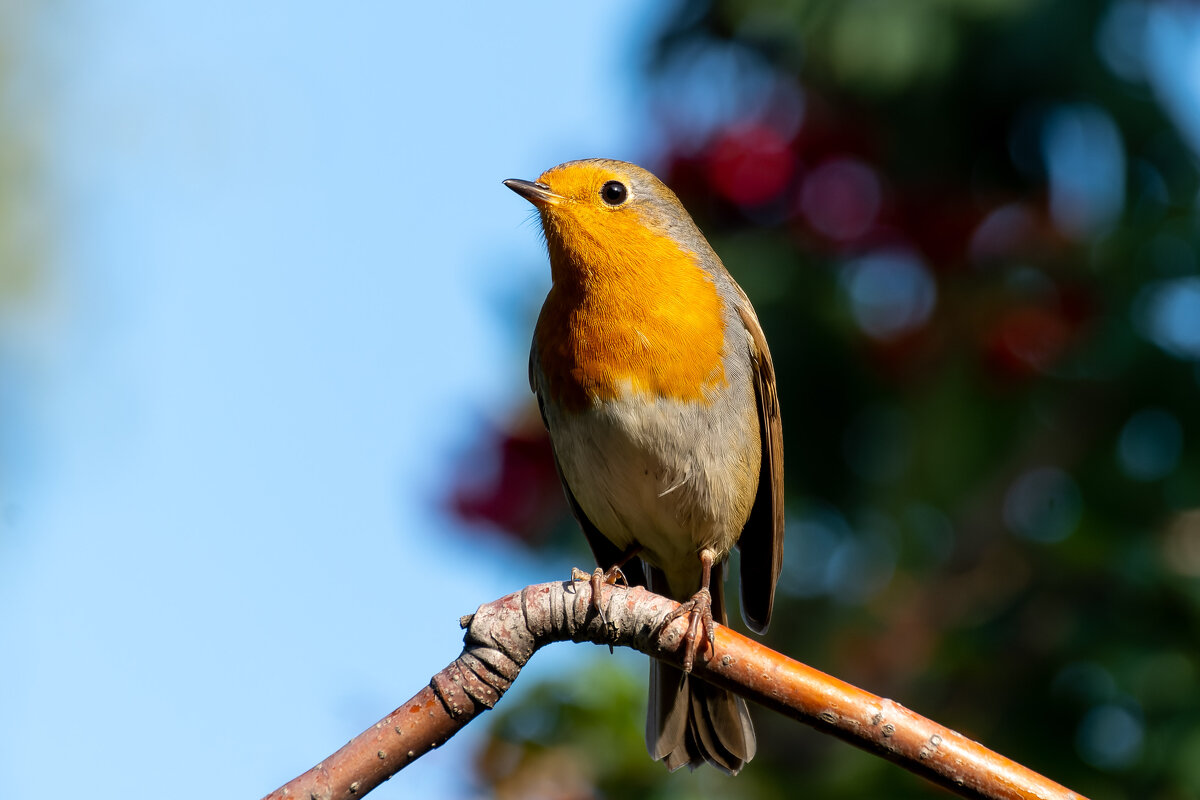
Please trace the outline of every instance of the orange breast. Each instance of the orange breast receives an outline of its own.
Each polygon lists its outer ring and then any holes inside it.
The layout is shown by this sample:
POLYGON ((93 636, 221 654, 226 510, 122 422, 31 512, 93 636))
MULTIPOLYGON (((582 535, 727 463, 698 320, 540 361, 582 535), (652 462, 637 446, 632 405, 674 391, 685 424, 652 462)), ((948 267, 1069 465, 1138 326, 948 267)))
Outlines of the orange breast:
POLYGON ((616 218, 601 231, 546 226, 554 284, 541 311, 534 337, 551 399, 570 410, 582 410, 593 403, 615 398, 624 386, 645 395, 705 402, 709 390, 725 382, 722 358, 724 334, 720 299, 714 282, 690 254, 665 236, 616 218))

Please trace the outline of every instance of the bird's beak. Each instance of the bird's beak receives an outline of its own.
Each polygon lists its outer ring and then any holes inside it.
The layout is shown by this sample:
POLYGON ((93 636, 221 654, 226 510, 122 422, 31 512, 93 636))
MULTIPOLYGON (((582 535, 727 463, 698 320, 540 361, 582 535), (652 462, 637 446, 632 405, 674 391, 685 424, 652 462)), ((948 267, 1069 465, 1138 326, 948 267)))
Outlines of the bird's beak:
POLYGON ((557 205, 565 198, 555 193, 546 184, 518 179, 509 179, 504 181, 504 185, 523 197, 536 206, 541 207, 547 205, 557 205))

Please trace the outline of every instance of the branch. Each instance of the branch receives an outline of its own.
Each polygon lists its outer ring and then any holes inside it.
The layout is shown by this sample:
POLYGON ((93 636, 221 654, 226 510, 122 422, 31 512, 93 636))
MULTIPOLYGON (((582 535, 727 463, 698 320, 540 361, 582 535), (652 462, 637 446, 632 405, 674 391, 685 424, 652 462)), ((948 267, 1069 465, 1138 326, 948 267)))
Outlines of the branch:
MULTIPOLYGON (((679 666, 683 655, 677 651, 688 619, 672 622, 661 638, 656 635, 660 622, 678 603, 638 588, 603 585, 600 598, 609 625, 604 625, 590 605, 591 591, 588 581, 537 584, 483 606, 459 621, 467 631, 463 653, 411 699, 308 772, 263 799, 342 800, 361 797, 428 751, 441 745, 481 712, 494 706, 538 648, 548 643, 567 640, 630 647, 679 666)), ((726 627, 716 625, 715 656, 697 660, 693 674, 893 762, 965 798, 999 800, 1086 800, 1077 794, 951 730, 902 707, 790 659, 726 627)))

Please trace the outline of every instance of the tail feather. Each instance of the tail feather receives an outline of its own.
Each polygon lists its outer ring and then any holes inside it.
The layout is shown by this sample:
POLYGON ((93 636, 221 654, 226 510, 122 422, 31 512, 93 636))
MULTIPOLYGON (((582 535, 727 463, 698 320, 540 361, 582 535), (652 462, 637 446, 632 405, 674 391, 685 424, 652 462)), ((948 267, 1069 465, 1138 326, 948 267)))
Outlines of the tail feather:
MULTIPOLYGON (((707 761, 727 773, 736 774, 756 753, 756 741, 747 705, 741 697, 686 674, 677 667, 652 659, 651 663, 647 726, 647 747, 654 759, 664 761, 669 770, 673 771, 685 765, 694 768, 707 761)), ((711 588, 714 619, 722 623, 727 622, 719 573, 711 588)), ((661 572, 651 569, 651 588, 660 591, 666 586, 661 572)))

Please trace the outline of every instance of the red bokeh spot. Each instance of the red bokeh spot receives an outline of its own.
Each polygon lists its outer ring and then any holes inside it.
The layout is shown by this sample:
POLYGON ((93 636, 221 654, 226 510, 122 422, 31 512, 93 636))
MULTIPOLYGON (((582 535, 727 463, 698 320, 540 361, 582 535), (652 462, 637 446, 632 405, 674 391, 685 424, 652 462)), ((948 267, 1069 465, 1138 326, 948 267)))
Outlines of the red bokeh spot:
POLYGON ((990 362, 1001 371, 1013 376, 1022 377, 1045 371, 1053 365, 1067 348, 1072 337, 1072 326, 1058 314, 1046 309, 1037 307, 1022 307, 1010 311, 1004 315, 988 334, 987 349, 990 362))
POLYGON ((709 178, 714 188, 724 197, 742 207, 760 206, 780 196, 788 185, 795 171, 796 160, 787 140, 770 127, 759 124, 738 127, 721 136, 712 146, 708 155, 709 178))
POLYGON ((466 468, 454 487, 449 502, 452 511, 463 520, 473 523, 489 523, 518 538, 530 542, 543 540, 566 513, 566 504, 554 464, 552 448, 547 434, 539 422, 535 425, 519 421, 510 428, 491 432, 482 446, 490 451, 499 462, 493 479, 484 483, 474 481, 466 468))
POLYGON ((860 238, 871 230, 878 216, 882 199, 880 182, 874 170, 863 162, 852 158, 838 157, 823 162, 810 172, 804 180, 800 196, 800 210, 816 232, 837 242, 849 242, 860 238))

